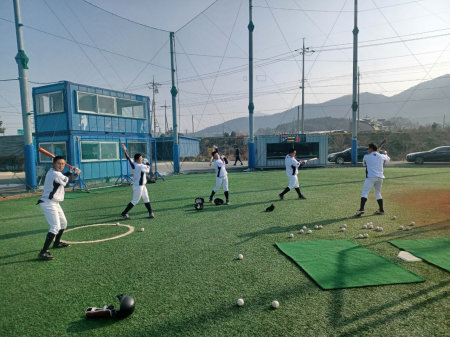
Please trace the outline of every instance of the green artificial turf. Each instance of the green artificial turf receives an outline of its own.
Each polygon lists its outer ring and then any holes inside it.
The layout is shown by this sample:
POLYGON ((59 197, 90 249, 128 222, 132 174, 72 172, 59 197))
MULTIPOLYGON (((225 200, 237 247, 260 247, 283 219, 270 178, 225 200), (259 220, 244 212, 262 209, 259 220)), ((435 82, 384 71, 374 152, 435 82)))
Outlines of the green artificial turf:
POLYGON ((277 243, 278 248, 285 254, 293 260, 323 289, 334 289, 403 283, 423 282, 424 279, 408 270, 403 268, 363 247, 360 246, 349 240, 313 240, 315 241, 297 242, 289 242, 277 243))
POLYGON ((401 249, 409 252, 416 256, 421 258, 426 261, 450 272, 450 238, 435 238, 433 239, 402 240, 392 240, 388 242, 401 249))
MULTIPOLYGON (((68 248, 51 250, 56 260, 39 262, 36 258, 49 228, 39 206, 35 205, 38 196, 0 201, 0 336, 307 336, 445 336, 448 332, 447 319, 450 282, 447 272, 428 264, 410 264, 397 258, 398 249, 389 244, 388 240, 448 237, 448 226, 439 226, 443 219, 432 219, 435 213, 416 208, 408 209, 390 197, 401 192, 413 193, 417 189, 450 189, 450 171, 446 168, 413 167, 409 168, 386 167, 383 192, 386 216, 371 216, 378 206, 371 194, 365 208, 367 212, 361 219, 352 217, 358 206, 365 173, 363 168, 302 169, 299 175, 300 187, 307 200, 297 200, 294 191, 287 193, 284 201, 278 201, 278 195, 288 184, 284 170, 229 173, 230 205, 216 206, 207 203, 201 212, 194 209, 194 197, 202 196, 206 200, 215 184, 214 173, 169 176, 163 181, 147 185, 156 219, 149 219, 142 201, 128 213, 133 218, 125 223, 140 229, 122 238, 91 244, 75 244, 68 248), (402 284, 323 291, 291 261, 274 246, 276 242, 300 242, 343 239, 352 241, 426 279, 423 283, 402 284), (89 306, 118 305, 116 295, 122 293, 134 296, 137 310, 125 320, 86 320, 83 314, 89 306), (369 221, 384 228, 383 232, 370 231, 370 238, 356 241, 363 223, 369 221), (297 233, 304 226, 323 225, 323 229, 307 236, 297 233), (406 224, 415 219, 416 224, 411 231, 397 231, 399 224, 406 224), (276 299, 281 306, 274 311, 269 304, 276 299), (237 298, 244 298, 244 307, 236 306, 237 298), (272 203, 276 206, 273 212, 264 211, 272 203), (348 224, 345 232, 338 231, 342 223, 348 224), (238 254, 243 254, 243 260, 237 260, 238 254), (398 220, 390 219, 394 213, 398 220)), ((111 190, 103 189, 72 200, 69 195, 62 204, 70 228, 94 224, 109 224, 123 221, 119 216, 132 197, 131 186, 111 190)), ((112 237, 127 231, 123 226, 77 229, 62 236, 75 241, 112 237)), ((219 191, 215 196, 223 198, 223 192, 219 191)))

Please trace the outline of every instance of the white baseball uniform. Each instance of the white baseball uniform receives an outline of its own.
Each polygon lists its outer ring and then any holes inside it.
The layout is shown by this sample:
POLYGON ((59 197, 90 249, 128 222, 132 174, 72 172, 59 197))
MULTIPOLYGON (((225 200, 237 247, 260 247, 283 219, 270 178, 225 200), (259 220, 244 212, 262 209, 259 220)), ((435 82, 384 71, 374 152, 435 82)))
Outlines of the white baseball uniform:
POLYGON ((149 203, 148 191, 146 187, 147 179, 146 174, 150 172, 150 167, 145 164, 139 164, 135 162, 130 158, 128 158, 130 165, 132 169, 133 177, 133 186, 132 184, 133 192, 133 198, 131 202, 134 206, 138 203, 141 198, 143 199, 144 203, 149 203))
POLYGON ((297 161, 295 157, 291 157, 288 153, 285 158, 286 174, 288 176, 289 180, 289 189, 297 188, 299 187, 298 176, 297 178, 298 173, 298 169, 301 165, 302 164, 298 161, 297 161))
POLYGON ((67 226, 67 221, 59 202, 63 202, 65 193, 64 187, 70 182, 74 181, 76 179, 70 179, 75 176, 69 178, 70 172, 64 174, 51 168, 47 173, 44 184, 44 191, 39 203, 40 207, 44 214, 46 219, 50 226, 49 232, 56 234, 58 233, 60 229, 65 229, 67 226))
POLYGON ((224 192, 228 191, 228 177, 226 169, 226 165, 223 158, 219 158, 221 159, 214 160, 214 164, 216 176, 216 185, 214 189, 212 190, 215 192, 220 189, 220 186, 223 185, 224 192))
POLYGON ((381 192, 382 183, 384 178, 384 164, 390 161, 390 156, 374 151, 373 152, 366 154, 363 159, 363 163, 366 167, 366 178, 362 189, 361 198, 367 198, 370 191, 373 186, 374 190, 374 194, 377 200, 382 199, 381 192))

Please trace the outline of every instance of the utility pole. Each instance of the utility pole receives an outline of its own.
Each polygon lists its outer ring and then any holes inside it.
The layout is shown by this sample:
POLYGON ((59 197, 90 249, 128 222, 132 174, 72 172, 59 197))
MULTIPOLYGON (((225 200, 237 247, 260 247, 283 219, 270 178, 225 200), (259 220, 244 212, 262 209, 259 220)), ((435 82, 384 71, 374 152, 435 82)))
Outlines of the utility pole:
POLYGON ((195 135, 194 130, 194 117, 192 114, 192 136, 194 136, 195 135))
POLYGON ((357 127, 356 118, 358 106, 357 97, 357 86, 358 52, 358 36, 359 30, 357 24, 357 0, 354 0, 354 18, 353 41, 353 76, 352 105, 352 117, 353 121, 352 128, 352 150, 351 152, 352 164, 357 164, 357 127))
POLYGON ((168 107, 169 108, 172 106, 168 106, 166 103, 166 100, 165 103, 163 106, 159 106, 164 108, 165 118, 165 134, 167 134, 168 126, 167 115, 166 111, 168 107))
POLYGON ((310 48, 309 47, 305 48, 305 42, 304 44, 305 38, 303 38, 303 42, 301 54, 302 54, 302 86, 301 84, 302 92, 302 107, 301 126, 301 133, 304 134, 304 86, 305 88, 304 84, 305 76, 304 78, 305 60, 305 54, 311 54, 315 52, 314 50, 310 50, 310 48))
POLYGON ((26 184, 27 191, 37 189, 36 166, 31 127, 31 116, 32 112, 30 110, 28 98, 28 79, 27 72, 29 59, 25 53, 22 35, 22 29, 23 25, 21 19, 19 0, 14 0, 14 8, 17 46, 18 52, 15 58, 18 66, 18 70, 20 90, 24 139, 24 160, 26 184))
POLYGON ((152 122, 153 130, 153 136, 155 136, 156 132, 156 123, 157 125, 156 116, 156 111, 155 94, 158 94, 159 92, 158 87, 162 85, 160 83, 156 83, 153 75, 153 79, 151 83, 147 83, 147 85, 152 91, 152 108, 153 124, 152 122))

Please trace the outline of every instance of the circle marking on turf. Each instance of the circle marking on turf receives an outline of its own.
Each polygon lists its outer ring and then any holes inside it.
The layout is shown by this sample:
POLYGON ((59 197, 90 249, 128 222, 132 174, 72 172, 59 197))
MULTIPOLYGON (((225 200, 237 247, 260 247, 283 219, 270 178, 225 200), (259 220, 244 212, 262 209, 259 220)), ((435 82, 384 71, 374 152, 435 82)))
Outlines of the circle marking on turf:
POLYGON ((95 243, 112 240, 120 238, 128 235, 134 232, 134 227, 130 225, 121 224, 115 225, 117 224, 91 224, 93 225, 88 225, 67 229, 65 231, 66 233, 71 231, 88 227, 105 226, 120 226, 127 227, 128 231, 122 234, 112 237, 103 239, 87 241, 70 241, 62 240, 65 242, 69 244, 80 244, 91 243, 95 243))

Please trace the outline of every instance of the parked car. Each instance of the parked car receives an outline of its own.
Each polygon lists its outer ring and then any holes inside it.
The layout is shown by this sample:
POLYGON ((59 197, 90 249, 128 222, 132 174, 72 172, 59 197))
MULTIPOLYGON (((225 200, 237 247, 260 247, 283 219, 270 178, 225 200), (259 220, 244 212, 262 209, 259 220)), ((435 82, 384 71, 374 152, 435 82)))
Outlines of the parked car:
POLYGON ((410 153, 406 155, 406 160, 409 162, 413 162, 417 164, 422 164, 425 162, 450 162, 450 146, 440 146, 428 151, 420 152, 410 153))
MULTIPOLYGON (((342 164, 345 162, 351 162, 351 148, 349 148, 345 150, 340 152, 332 153, 328 155, 328 161, 330 162, 334 162, 338 164, 342 164)), ((358 162, 362 162, 364 155, 367 154, 368 147, 364 146, 362 147, 358 147, 357 150, 357 160, 358 162)), ((386 151, 384 150, 380 150, 381 155, 386 153, 386 151)))

